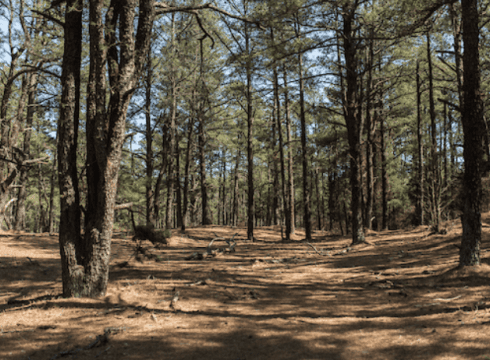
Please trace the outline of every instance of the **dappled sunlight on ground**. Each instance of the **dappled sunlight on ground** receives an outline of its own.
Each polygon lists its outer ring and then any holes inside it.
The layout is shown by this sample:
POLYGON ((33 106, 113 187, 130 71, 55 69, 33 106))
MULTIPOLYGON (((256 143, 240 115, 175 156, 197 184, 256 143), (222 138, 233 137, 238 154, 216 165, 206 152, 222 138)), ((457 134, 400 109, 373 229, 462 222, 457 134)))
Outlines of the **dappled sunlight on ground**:
POLYGON ((175 230, 166 247, 155 248, 149 241, 141 242, 146 254, 135 254, 135 244, 128 233, 115 233, 112 250, 110 281, 107 296, 100 299, 62 299, 58 236, 5 232, 0 235, 0 359, 53 359, 57 358, 94 359, 250 359, 401 359, 490 359, 490 305, 488 240, 490 233, 490 214, 484 214, 483 266, 475 269, 456 269, 461 230, 459 220, 446 224, 448 235, 431 235, 427 226, 405 231, 368 232, 367 244, 351 247, 349 238, 320 231, 314 232, 312 243, 303 242, 304 234, 299 228, 289 242, 281 242, 281 227, 266 227, 255 229, 255 242, 246 241, 246 228, 210 226, 188 229, 185 233, 175 230), (227 241, 235 235, 237 245, 232 252, 227 241), (204 255, 200 261, 194 254, 204 255))

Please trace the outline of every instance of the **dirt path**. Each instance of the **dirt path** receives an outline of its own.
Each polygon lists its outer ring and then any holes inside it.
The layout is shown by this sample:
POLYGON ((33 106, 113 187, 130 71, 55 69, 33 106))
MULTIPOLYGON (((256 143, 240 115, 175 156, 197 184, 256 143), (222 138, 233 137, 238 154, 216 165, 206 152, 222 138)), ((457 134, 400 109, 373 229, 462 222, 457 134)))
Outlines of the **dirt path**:
MULTIPOLYGON (((300 241, 303 235, 299 230, 290 244, 280 243, 280 228, 259 228, 255 233, 258 241, 251 243, 244 240, 247 230, 213 226, 189 229, 185 235, 177 234, 171 238, 168 247, 156 249, 147 241, 142 245, 150 251, 150 257, 132 256, 135 244, 124 234, 115 234, 108 296, 102 299, 61 299, 59 251, 56 236, 5 233, 0 235, 0 359, 205 359, 249 360, 260 359, 407 359, 490 359, 490 269, 487 249, 490 227, 484 222, 483 266, 478 269, 464 272, 453 270, 457 263, 461 229, 458 223, 452 224, 446 236, 429 235, 427 228, 422 227, 409 231, 390 231, 369 234, 369 245, 349 247, 350 239, 317 232, 311 245, 300 241), (219 252, 202 260, 185 260, 196 253, 205 253, 209 241, 217 236, 231 238, 238 231, 236 252, 219 252)), ((211 247, 215 250, 229 248, 225 241, 217 240, 211 247)))

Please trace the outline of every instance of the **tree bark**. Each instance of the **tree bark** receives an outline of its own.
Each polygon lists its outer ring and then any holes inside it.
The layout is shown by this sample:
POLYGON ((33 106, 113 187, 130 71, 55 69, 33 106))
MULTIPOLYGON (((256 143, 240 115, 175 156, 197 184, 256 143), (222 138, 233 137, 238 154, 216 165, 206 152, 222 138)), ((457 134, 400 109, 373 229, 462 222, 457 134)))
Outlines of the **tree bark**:
POLYGON ((185 231, 187 223, 188 199, 189 177, 191 157, 191 154, 193 146, 193 141, 192 137, 194 130, 194 125, 195 119, 193 115, 189 119, 188 132, 186 154, 186 160, 184 174, 183 200, 182 226, 180 230, 185 231))
POLYGON ((353 24, 355 9, 355 4, 345 5, 343 17, 343 23, 344 51, 346 74, 346 101, 344 105, 349 147, 350 163, 351 204, 352 218, 352 244, 357 244, 365 241, 362 217, 361 198, 360 165, 361 163, 360 138, 361 134, 360 129, 362 128, 358 122, 358 106, 356 97, 357 85, 357 73, 356 46, 354 36, 353 24))
POLYGON ((291 121, 290 114, 288 85, 286 68, 284 66, 284 82, 285 94, 284 92, 285 100, 286 129, 288 148, 288 190, 289 207, 291 223, 291 234, 295 234, 295 191, 294 186, 293 151, 291 131, 291 121))
POLYGON ((424 190, 425 186, 424 177, 424 154, 423 149, 422 126, 421 103, 421 91, 420 68, 420 62, 421 61, 417 60, 416 73, 416 80, 417 102, 417 130, 418 174, 418 185, 419 189, 418 193, 417 216, 419 221, 419 225, 424 225, 424 190))
MULTIPOLYGON (((247 124, 248 128, 247 139, 247 159, 248 163, 247 170, 248 193, 247 214, 247 239, 253 242, 255 206, 254 201, 254 187, 253 166, 254 168, 253 160, 254 156, 253 149, 253 129, 254 119, 252 99, 252 62, 248 57, 246 65, 247 89, 246 93, 247 103, 247 124)), ((246 54, 249 58, 251 53, 250 46, 249 24, 245 23, 245 32, 246 54)))
POLYGON ((432 67, 431 42, 430 34, 428 31, 426 35, 427 43, 428 75, 429 75, 429 110, 431 122, 431 194, 432 220, 436 233, 439 233, 440 229, 440 178, 437 149, 437 133, 436 118, 434 98, 433 72, 432 67))
POLYGON ((79 265, 83 260, 82 256, 83 252, 80 229, 80 215, 78 181, 76 159, 77 153, 80 89, 80 73, 82 42, 82 4, 76 0, 68 0, 66 8, 65 21, 64 48, 61 83, 62 89, 59 121, 58 126, 59 135, 58 148, 58 165, 60 196, 60 220, 59 239, 62 269, 63 296, 68 297, 85 295, 85 290, 83 266, 79 265))
POLYGON ((374 56, 373 51, 373 31, 371 28, 370 35, 369 46, 367 50, 367 60, 366 64, 368 71, 366 89, 367 96, 366 103, 366 127, 367 131, 366 152, 366 193, 365 216, 365 225, 367 229, 372 229, 374 194, 374 177, 373 154, 373 150, 374 144, 373 139, 376 127, 376 123, 373 120, 371 112, 372 110, 372 95, 373 97, 372 84, 373 60, 374 56))
POLYGON ((464 48, 463 61, 464 76, 463 89, 463 107, 462 120, 464 136, 464 147, 463 154, 465 167, 463 182, 463 210, 462 221, 463 233, 460 251, 459 266, 465 266, 480 265, 481 227, 481 203, 482 193, 481 170, 483 157, 482 138, 484 132, 482 104, 480 84, 479 43, 479 27, 478 0, 462 0, 462 15, 464 48))
POLYGON ((146 67, 147 65, 145 84, 145 124, 146 158, 146 178, 145 182, 146 206, 146 222, 147 226, 151 225, 155 226, 154 205, 153 180, 154 167, 153 160, 153 135, 151 119, 152 102, 151 99, 151 89, 153 81, 152 58, 151 46, 148 51, 146 67))
POLYGON ((153 0, 140 0, 138 7, 136 0, 112 1, 106 12, 103 0, 91 0, 89 13, 90 61, 87 107, 87 159, 88 163, 87 176, 88 191, 84 240, 79 242, 80 232, 76 225, 80 218, 73 185, 76 180, 76 133, 77 125, 72 119, 78 119, 78 99, 80 88, 80 71, 82 23, 82 2, 68 0, 65 18, 65 48, 62 79, 63 88, 61 114, 67 109, 71 112, 60 115, 59 163, 61 199, 60 249, 62 261, 63 296, 105 296, 108 281, 110 253, 118 175, 125 136, 127 109, 140 77, 148 50, 155 10, 153 0), (106 74, 109 78, 111 91, 107 108, 105 103, 106 97, 106 74), (135 34, 134 27, 136 22, 138 27, 135 34), (70 173, 70 169, 75 169, 75 174, 70 173), (106 23, 102 21, 106 14, 106 23))
POLYGON ((210 225, 211 223, 208 212, 208 198, 206 177, 205 158, 205 153, 204 149, 205 145, 204 134, 204 120, 203 115, 201 110, 200 114, 199 125, 199 135, 200 173, 201 196, 202 198, 202 225, 210 225))

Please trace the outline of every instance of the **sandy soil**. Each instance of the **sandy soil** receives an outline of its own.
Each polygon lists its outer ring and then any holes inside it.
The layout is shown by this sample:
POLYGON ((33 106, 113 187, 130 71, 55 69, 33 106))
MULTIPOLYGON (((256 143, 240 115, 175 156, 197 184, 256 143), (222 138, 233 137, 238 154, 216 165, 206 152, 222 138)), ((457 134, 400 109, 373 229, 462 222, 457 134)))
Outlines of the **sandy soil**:
POLYGON ((281 243, 279 228, 260 228, 255 230, 256 242, 245 242, 246 229, 212 226, 189 229, 185 234, 175 233, 168 246, 157 249, 148 241, 142 243, 147 255, 134 255, 135 244, 129 234, 115 233, 108 296, 100 299, 60 299, 61 285, 59 252, 56 236, 15 233, 0 233, 0 359, 225 359, 229 360, 278 359, 411 359, 490 359, 489 261, 490 213, 484 219, 483 265, 476 269, 456 270, 461 230, 459 222, 448 223, 448 235, 430 235, 426 226, 404 231, 369 232, 369 245, 351 247, 349 238, 316 231, 311 245, 300 240, 305 236, 299 229, 291 243, 281 243), (198 254, 205 254, 210 240, 218 236, 230 239, 238 231, 235 252, 219 252, 229 246, 224 240, 216 240, 211 247, 214 254, 199 260, 198 254))

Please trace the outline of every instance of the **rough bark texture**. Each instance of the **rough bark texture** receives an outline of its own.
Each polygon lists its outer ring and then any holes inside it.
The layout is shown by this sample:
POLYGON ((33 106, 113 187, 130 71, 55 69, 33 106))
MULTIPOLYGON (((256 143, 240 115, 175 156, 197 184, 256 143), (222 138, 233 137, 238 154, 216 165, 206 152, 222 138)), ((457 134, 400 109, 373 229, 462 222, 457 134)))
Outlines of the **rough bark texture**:
POLYGON ((77 264, 82 261, 80 250, 81 244, 78 181, 76 165, 78 122, 80 91, 80 75, 82 36, 82 17, 81 8, 77 0, 68 0, 67 5, 67 11, 65 15, 65 33, 62 78, 61 77, 62 91, 60 113, 58 128, 59 133, 58 152, 58 164, 60 195, 60 220, 59 239, 62 269, 63 296, 67 297, 83 295, 85 286, 83 282, 83 267, 77 264))
POLYGON ((346 86, 345 117, 347 127, 350 161, 351 208, 352 214, 352 244, 361 243, 365 241, 362 217, 361 196, 360 165, 361 160, 360 141, 360 126, 358 116, 358 105, 356 100, 357 82, 357 72, 356 45, 354 37, 354 32, 352 28, 355 9, 354 5, 349 5, 344 8, 343 23, 344 51, 346 74, 346 86))
POLYGON ((63 296, 83 296, 96 297, 106 295, 115 200, 122 149, 125 138, 127 108, 140 76, 148 50, 154 14, 154 1, 133 0, 113 1, 105 12, 103 0, 91 0, 89 16, 90 61, 87 107, 87 178, 88 190, 84 240, 79 242, 80 230, 77 224, 80 218, 75 185, 76 177, 71 171, 76 167, 76 136, 78 107, 82 22, 81 2, 68 0, 65 21, 65 47, 62 84, 63 90, 61 111, 71 111, 60 116, 59 153, 59 162, 61 201, 60 246, 62 261, 63 296), (106 74, 108 74, 111 90, 107 109, 105 104, 106 94, 106 74), (134 20, 138 7, 138 21, 134 20), (135 35, 134 26, 136 22, 138 27, 135 35), (107 17, 104 25, 103 13, 107 17))
POLYGON ((463 232, 459 262, 459 266, 471 266, 480 264, 481 225, 481 201, 482 193, 481 170, 483 155, 482 140, 483 128, 483 116, 480 83, 479 48, 479 31, 478 24, 479 18, 477 4, 477 0, 462 0, 462 15, 464 48, 463 61, 464 77, 463 88, 464 104, 462 116, 462 120, 464 135, 464 149, 463 153, 465 165, 464 180, 463 210, 462 221, 463 232))
MULTIPOLYGON (((30 154, 30 143, 32 131, 32 126, 34 117, 37 85, 37 73, 32 73, 28 75, 28 103, 24 134, 23 151, 26 158, 29 158, 30 154)), ((25 202, 27 197, 26 188, 29 168, 25 167, 20 169, 19 181, 18 179, 20 187, 18 191, 16 212, 14 228, 16 230, 22 230, 25 226, 25 217, 26 207, 25 202)))

